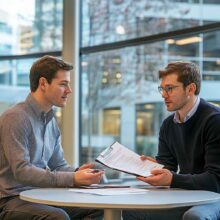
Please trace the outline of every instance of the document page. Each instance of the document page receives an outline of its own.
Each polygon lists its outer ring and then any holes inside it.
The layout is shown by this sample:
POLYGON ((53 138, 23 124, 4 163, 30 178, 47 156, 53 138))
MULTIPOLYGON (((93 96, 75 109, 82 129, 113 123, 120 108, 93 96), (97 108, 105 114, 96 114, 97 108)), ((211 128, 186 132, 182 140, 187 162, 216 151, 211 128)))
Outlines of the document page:
POLYGON ((89 189, 96 189, 111 188, 127 188, 131 187, 127 185, 115 184, 92 184, 90 185, 84 185, 80 186, 80 188, 89 189))
POLYGON ((140 159, 140 155, 137 154, 126 147, 117 142, 115 142, 115 143, 106 149, 102 152, 100 154, 96 159, 96 161, 110 168, 120 171, 139 176, 145 176, 143 177, 149 176, 151 175, 150 171, 155 168, 161 168, 164 166, 163 165, 147 160, 143 161, 140 159))
POLYGON ((130 194, 141 194, 146 193, 149 191, 145 189, 129 188, 122 188, 106 189, 79 189, 75 188, 73 189, 69 189, 69 191, 81 193, 91 194, 102 195, 109 195, 107 196, 113 195, 117 196, 121 195, 130 194))

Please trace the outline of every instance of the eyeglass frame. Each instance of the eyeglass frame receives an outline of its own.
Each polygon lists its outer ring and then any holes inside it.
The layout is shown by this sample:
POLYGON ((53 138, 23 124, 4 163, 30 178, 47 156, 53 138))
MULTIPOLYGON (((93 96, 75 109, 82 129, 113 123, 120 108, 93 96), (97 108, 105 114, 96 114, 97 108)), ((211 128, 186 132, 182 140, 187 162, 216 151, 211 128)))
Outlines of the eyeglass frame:
POLYGON ((165 91, 167 95, 169 95, 174 91, 172 90, 178 87, 180 87, 180 85, 167 85, 169 86, 161 87, 163 86, 158 86, 158 90, 161 95, 163 94, 163 91, 165 91))

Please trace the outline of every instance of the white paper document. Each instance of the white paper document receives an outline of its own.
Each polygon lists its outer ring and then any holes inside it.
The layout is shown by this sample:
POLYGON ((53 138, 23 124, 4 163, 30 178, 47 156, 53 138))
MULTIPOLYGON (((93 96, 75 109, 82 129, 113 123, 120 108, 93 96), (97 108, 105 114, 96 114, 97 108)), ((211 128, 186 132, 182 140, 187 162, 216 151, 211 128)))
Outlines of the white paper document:
POLYGON ((88 189, 93 189, 108 188, 128 188, 131 186, 126 185, 112 184, 92 184, 87 186, 83 185, 79 187, 81 188, 88 189))
POLYGON ((120 171, 139 176, 145 176, 143 177, 149 176, 151 175, 150 171, 153 169, 157 168, 161 168, 164 166, 163 165, 147 160, 143 161, 140 159, 140 155, 137 154, 124 146, 117 142, 115 142, 115 143, 106 149, 102 152, 100 154, 96 159, 96 161, 110 168, 120 171))
POLYGON ((100 195, 108 195, 108 196, 113 195, 117 195, 134 194, 141 194, 146 193, 149 191, 145 189, 131 188, 116 188, 112 189, 108 188, 102 189, 79 189, 73 188, 75 189, 69 189, 69 191, 81 193, 91 194, 100 195))

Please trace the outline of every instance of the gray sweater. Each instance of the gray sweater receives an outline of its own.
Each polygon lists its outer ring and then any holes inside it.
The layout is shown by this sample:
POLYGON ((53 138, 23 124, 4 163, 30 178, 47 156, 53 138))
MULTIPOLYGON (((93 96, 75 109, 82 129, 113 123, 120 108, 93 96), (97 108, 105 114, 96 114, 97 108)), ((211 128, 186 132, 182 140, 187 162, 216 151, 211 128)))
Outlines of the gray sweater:
POLYGON ((58 127, 52 110, 45 114, 30 93, 25 102, 20 103, 11 108, 1 115, 0 120, 0 198, 19 194, 19 192, 36 187, 73 187, 74 183, 74 168, 68 165, 64 158, 61 143, 60 132, 58 127))

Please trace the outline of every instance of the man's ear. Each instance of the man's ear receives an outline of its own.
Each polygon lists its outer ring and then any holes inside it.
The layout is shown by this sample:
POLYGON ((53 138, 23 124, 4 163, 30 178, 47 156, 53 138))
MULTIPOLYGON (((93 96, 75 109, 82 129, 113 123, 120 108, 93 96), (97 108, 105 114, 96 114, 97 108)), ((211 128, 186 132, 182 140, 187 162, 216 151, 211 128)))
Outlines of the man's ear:
POLYGON ((195 94, 196 88, 196 84, 194 83, 192 83, 188 85, 188 87, 189 85, 188 90, 190 94, 195 94))
POLYGON ((46 78, 44 77, 40 77, 39 82, 39 88, 44 91, 46 87, 46 86, 48 83, 46 78))

